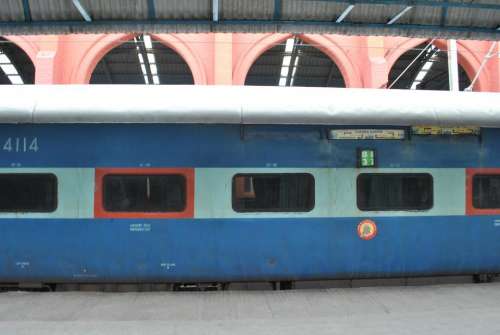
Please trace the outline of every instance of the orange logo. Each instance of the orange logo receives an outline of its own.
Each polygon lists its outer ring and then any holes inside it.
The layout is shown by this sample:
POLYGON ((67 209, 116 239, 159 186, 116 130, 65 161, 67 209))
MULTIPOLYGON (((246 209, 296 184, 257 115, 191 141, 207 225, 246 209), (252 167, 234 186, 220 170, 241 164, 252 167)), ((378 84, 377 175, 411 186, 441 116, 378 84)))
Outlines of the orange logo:
POLYGON ((363 220, 358 224, 357 231, 359 237, 364 240, 370 240, 374 238, 377 234, 377 227, 374 221, 373 221, 369 219, 364 219, 366 220, 363 220))

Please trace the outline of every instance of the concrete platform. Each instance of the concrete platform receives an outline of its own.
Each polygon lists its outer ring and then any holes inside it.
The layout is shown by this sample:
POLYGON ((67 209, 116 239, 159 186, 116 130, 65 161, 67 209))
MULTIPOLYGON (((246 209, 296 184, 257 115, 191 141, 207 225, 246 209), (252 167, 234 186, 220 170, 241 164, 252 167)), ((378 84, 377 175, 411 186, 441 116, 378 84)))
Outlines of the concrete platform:
POLYGON ((500 283, 484 284, 450 284, 446 285, 314 289, 283 291, 168 292, 107 293, 99 292, 68 292, 46 293, 9 292, 0 294, 0 334, 81 334, 90 335, 97 334, 118 335, 139 334, 229 334, 233 335, 248 334, 449 334, 500 334, 500 283))

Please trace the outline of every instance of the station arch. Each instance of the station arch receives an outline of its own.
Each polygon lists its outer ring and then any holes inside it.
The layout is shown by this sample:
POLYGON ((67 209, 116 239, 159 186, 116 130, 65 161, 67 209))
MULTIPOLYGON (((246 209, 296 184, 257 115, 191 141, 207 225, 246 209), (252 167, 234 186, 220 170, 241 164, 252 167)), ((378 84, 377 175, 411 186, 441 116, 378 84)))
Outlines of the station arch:
POLYGON ((93 70, 89 82, 91 84, 179 84, 194 84, 193 75, 189 66, 185 60, 174 50, 164 44, 153 36, 144 34, 131 35, 127 40, 114 46, 103 55, 93 70))
MULTIPOLYGON (((237 62, 233 73, 233 82, 238 85, 251 84, 279 85, 281 70, 288 64, 284 57, 290 56, 290 62, 293 55, 287 55, 286 45, 290 45, 290 40, 294 39, 294 45, 298 50, 303 49, 305 64, 303 71, 299 70, 300 66, 296 68, 297 81, 291 86, 319 86, 342 87, 362 87, 361 77, 345 51, 332 40, 323 35, 311 34, 302 34, 298 35, 288 34, 268 34, 257 40, 248 48, 248 52, 237 62), (305 69, 309 69, 313 77, 308 81, 305 69), (263 73, 266 77, 259 80, 257 76, 263 73), (281 65, 279 63, 281 57, 281 65)), ((290 64, 288 69, 291 74, 295 64, 290 64)), ((288 79, 288 84, 292 84, 292 80, 288 79)))
MULTIPOLYGON (((414 64, 408 68, 407 72, 393 85, 392 88, 409 89, 413 86, 416 89, 424 89, 449 90, 448 77, 447 52, 447 42, 444 40, 436 40, 432 41, 427 39, 409 39, 404 42, 396 46, 386 57, 388 69, 388 88, 392 84, 401 73, 417 56, 423 49, 424 51, 414 64)), ((463 90, 470 85, 480 66, 480 61, 468 47, 457 40, 460 90, 463 90)), ((484 70, 478 78, 473 88, 476 92, 484 89, 488 80, 487 75, 484 70)))
MULTIPOLYGON (((134 43, 134 38, 139 35, 133 34, 107 34, 99 36, 85 51, 81 58, 79 65, 73 72, 69 81, 72 83, 90 83, 95 70, 102 74, 102 69, 97 69, 98 64, 109 53, 123 45, 134 43)), ((151 34, 150 36, 155 46, 160 46, 160 48, 168 49, 170 54, 180 57, 181 60, 186 63, 192 78, 192 83, 197 84, 208 84, 206 71, 200 58, 190 47, 188 43, 175 34, 151 34)))

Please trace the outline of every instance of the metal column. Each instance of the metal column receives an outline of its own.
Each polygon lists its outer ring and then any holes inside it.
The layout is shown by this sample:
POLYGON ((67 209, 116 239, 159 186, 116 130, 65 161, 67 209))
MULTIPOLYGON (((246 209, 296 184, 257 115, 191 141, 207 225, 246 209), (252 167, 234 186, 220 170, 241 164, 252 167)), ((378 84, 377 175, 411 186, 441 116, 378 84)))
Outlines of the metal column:
POLYGON ((450 91, 459 91, 458 63, 457 48, 456 40, 450 39, 448 42, 448 63, 449 83, 449 87, 450 91))

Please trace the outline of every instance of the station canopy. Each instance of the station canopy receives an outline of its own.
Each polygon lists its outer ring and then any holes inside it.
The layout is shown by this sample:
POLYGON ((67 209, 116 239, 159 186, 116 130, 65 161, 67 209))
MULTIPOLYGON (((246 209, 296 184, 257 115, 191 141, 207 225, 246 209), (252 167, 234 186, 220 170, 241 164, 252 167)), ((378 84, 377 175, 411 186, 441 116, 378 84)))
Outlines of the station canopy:
POLYGON ((495 0, 0 0, 0 35, 19 34, 101 33, 122 32, 166 33, 179 32, 251 32, 334 33, 353 35, 382 35, 487 40, 500 40, 500 0, 495 0))

